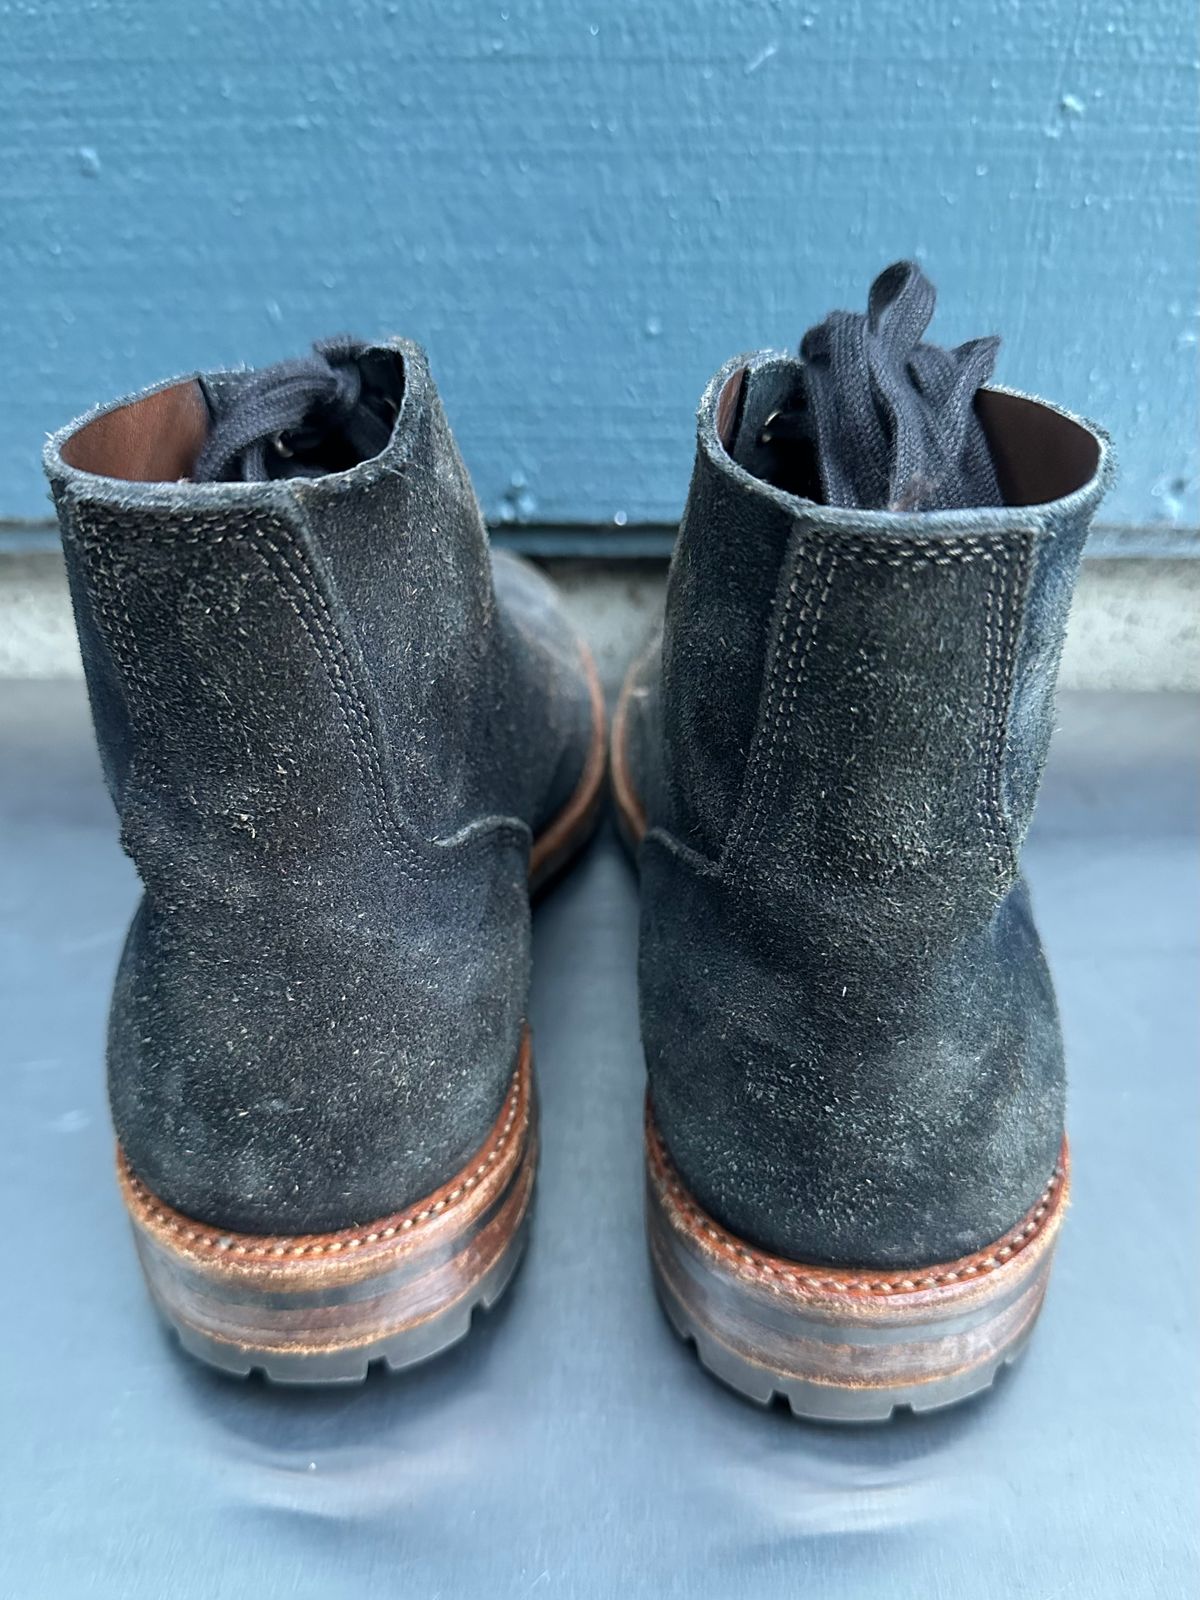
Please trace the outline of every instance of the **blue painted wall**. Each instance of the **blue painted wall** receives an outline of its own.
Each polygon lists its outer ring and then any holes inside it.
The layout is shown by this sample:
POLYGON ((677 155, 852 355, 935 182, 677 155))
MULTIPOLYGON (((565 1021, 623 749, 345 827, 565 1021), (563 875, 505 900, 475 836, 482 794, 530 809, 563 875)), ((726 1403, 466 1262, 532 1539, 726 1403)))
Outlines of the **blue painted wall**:
POLYGON ((675 516, 687 483, 694 403, 710 370, 738 348, 788 344, 833 304, 860 305, 872 272, 898 254, 917 253, 942 290, 941 338, 1002 332, 1001 378, 1094 414, 1116 433, 1124 473, 1107 515, 1124 523, 1197 522, 1197 44, 1194 0, 662 0, 657 5, 594 0, 0 0, 0 517, 46 514, 36 455, 42 434, 88 403, 177 370, 289 354, 323 331, 400 329, 426 343, 487 510, 534 521, 661 520, 675 516))

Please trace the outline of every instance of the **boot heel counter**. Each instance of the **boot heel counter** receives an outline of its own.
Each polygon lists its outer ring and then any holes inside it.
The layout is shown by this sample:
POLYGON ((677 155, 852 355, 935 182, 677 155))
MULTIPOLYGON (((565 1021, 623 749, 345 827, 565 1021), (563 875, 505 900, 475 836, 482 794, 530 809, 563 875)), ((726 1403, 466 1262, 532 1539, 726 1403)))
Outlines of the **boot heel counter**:
POLYGON ((109 1095, 115 1131, 132 1171, 167 1204, 199 1221, 254 1233, 308 1232, 339 1228, 396 1210, 442 1183, 482 1141, 512 1077, 525 1016, 530 944, 524 844, 516 839, 458 851, 454 862, 425 880, 346 878, 323 904, 305 896, 233 900, 144 898, 129 930, 114 988, 108 1031, 109 1095))
POLYGON ((1062 1133, 1064 1090, 1062 1050, 1053 991, 1021 882, 990 921, 953 946, 926 942, 892 940, 885 929, 895 908, 884 890, 859 887, 850 909, 818 888, 780 898, 775 886, 727 881, 719 868, 697 860, 661 834, 650 833, 642 847, 641 1012, 651 1100, 664 1143, 698 1202, 741 1238, 794 1260, 901 1267, 964 1255, 997 1237, 1025 1210, 1052 1170, 1062 1133))

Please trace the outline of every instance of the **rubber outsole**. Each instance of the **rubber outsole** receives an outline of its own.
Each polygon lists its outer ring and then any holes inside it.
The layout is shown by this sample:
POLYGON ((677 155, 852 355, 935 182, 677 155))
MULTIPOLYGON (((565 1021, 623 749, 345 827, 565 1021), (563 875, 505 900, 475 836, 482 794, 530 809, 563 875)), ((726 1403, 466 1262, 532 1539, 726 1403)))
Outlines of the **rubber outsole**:
POLYGON ((476 1306, 492 1304, 511 1277, 524 1246, 538 1156, 531 1046, 526 1032, 510 1090, 488 1138, 464 1168, 432 1195, 400 1212, 359 1228, 306 1236, 268 1236, 227 1233, 192 1221, 164 1206, 120 1160, 118 1177, 152 1299, 187 1351, 228 1373, 246 1375, 255 1369, 282 1383, 321 1383, 358 1380, 378 1360, 397 1370, 433 1355, 463 1337, 476 1306))
POLYGON ((989 1391, 1001 1370, 1015 1363, 1027 1347, 1036 1318, 1031 1318, 1016 1341, 1004 1352, 959 1378, 887 1392, 864 1392, 787 1377, 750 1363, 694 1325, 684 1309, 655 1272, 657 1294, 667 1318, 681 1340, 693 1348, 701 1365, 725 1386, 765 1408, 782 1401, 799 1420, 848 1424, 884 1423, 906 1410, 919 1414, 940 1410, 989 1391))
POLYGON ((992 1245, 956 1261, 913 1269, 880 1271, 795 1262, 759 1251, 725 1230, 696 1204, 676 1174, 647 1107, 647 1236, 657 1291, 677 1332, 694 1343, 702 1363, 726 1384, 763 1405, 782 1395, 795 1415, 813 1420, 859 1422, 887 1420, 899 1406, 922 1412, 955 1403, 991 1386, 998 1369, 1021 1353, 1040 1310, 1069 1191, 1069 1156, 1064 1142, 1059 1168, 1019 1225, 992 1245))
POLYGON ((161 1316, 185 1352, 231 1377, 249 1378, 257 1373, 272 1383, 295 1386, 363 1383, 374 1366, 395 1374, 434 1358, 458 1344, 468 1334, 478 1311, 489 1311, 504 1294, 523 1258, 529 1231, 529 1217, 525 1216, 503 1254, 458 1302, 430 1321, 354 1349, 296 1355, 281 1352, 257 1351, 212 1338, 188 1324, 175 1320, 166 1306, 151 1292, 161 1316))

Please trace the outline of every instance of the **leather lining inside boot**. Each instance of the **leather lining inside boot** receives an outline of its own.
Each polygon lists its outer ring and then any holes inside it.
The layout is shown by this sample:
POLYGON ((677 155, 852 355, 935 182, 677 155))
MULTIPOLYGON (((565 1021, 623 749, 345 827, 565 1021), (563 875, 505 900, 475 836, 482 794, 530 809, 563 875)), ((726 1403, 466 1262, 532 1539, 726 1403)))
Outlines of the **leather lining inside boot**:
POLYGON ((106 413, 79 430, 62 446, 61 457, 68 466, 90 473, 129 481, 168 482, 189 478, 208 435, 210 424, 209 410, 198 382, 193 378, 106 413))
MULTIPOLYGON (((1005 505, 1012 507, 1037 505, 1055 501, 1085 486, 1099 465, 1099 444, 1087 429, 1058 412, 1031 399, 984 388, 976 394, 976 410, 983 427, 1005 505)), ((798 363, 774 360, 758 368, 742 368, 729 379, 718 399, 716 425, 720 440, 736 464, 772 486, 818 504, 824 503, 813 440, 802 437, 772 437, 772 417, 804 405, 801 385, 797 382, 798 363)))
POLYGON ((1038 505, 1057 500, 1080 489, 1092 478, 1099 464, 1099 445, 1093 434, 1063 415, 1024 397, 984 389, 976 396, 976 410, 983 427, 1006 506, 1038 505))

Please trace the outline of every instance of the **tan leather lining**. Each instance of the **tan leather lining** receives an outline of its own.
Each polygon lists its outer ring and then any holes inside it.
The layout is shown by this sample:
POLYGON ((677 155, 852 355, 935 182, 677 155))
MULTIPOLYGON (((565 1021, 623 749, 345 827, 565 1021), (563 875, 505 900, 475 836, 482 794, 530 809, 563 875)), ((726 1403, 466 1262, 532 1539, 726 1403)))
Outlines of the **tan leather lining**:
POLYGON ((1033 401, 994 390, 980 390, 975 405, 987 437, 1005 506, 1039 505, 1057 500, 1083 487, 1093 476, 1099 464, 1099 446, 1094 436, 1072 420, 1033 401))
POLYGON ((167 482, 189 478, 209 430, 209 412, 198 382, 188 380, 106 413, 77 431, 62 448, 61 457, 67 465, 82 471, 130 481, 167 482))
POLYGON ((747 369, 742 367, 732 375, 725 385, 718 400, 716 418, 716 430, 721 443, 727 451, 732 451, 740 401, 747 369))

